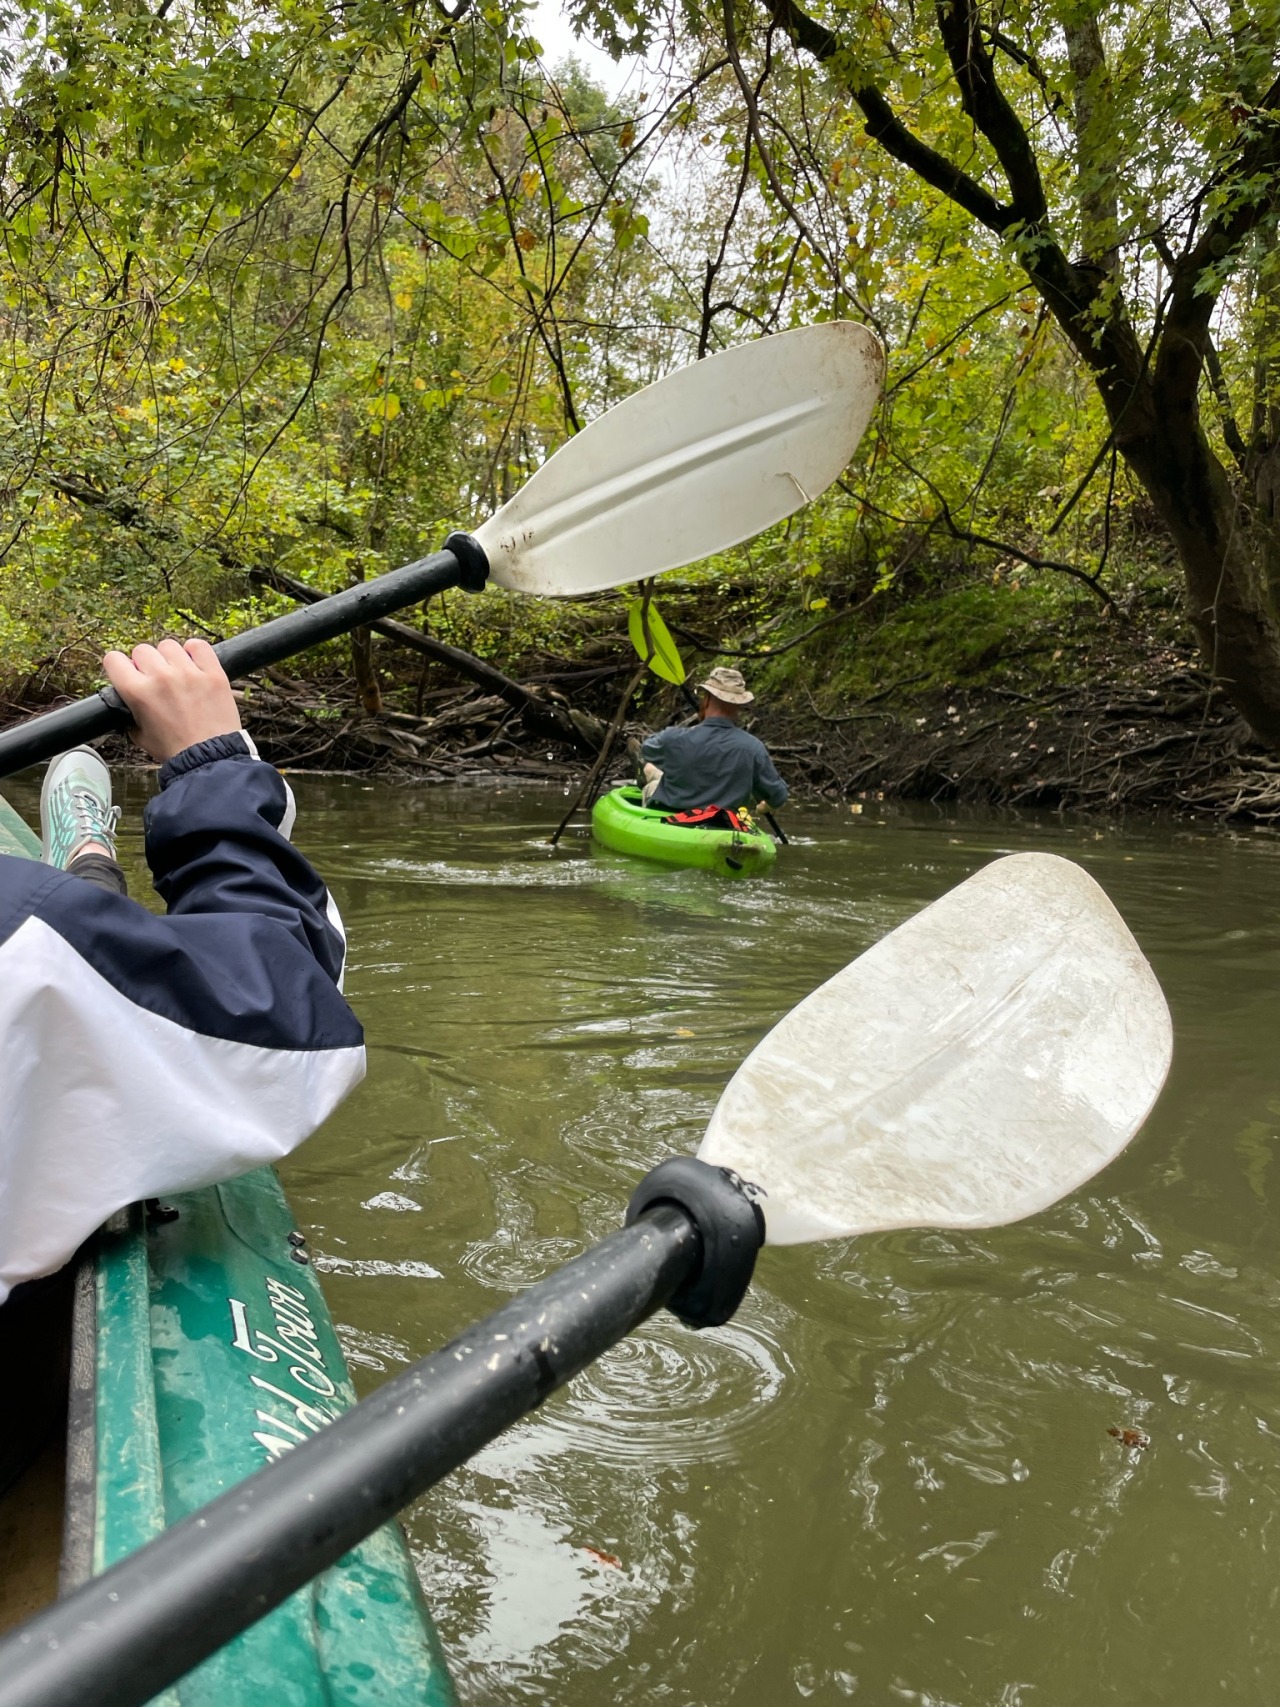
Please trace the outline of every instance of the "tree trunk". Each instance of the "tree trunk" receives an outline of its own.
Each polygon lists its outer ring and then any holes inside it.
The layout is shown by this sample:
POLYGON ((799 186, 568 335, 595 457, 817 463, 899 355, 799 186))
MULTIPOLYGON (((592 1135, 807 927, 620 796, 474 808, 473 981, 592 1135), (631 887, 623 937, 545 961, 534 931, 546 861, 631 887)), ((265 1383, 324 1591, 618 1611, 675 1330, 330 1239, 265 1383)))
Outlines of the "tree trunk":
POLYGON ((382 693, 373 658, 372 629, 363 626, 352 629, 350 637, 352 665, 361 704, 366 714, 373 716, 380 715, 383 709, 382 693))
POLYGON ((1055 227, 1033 135, 1002 90, 994 43, 1010 44, 979 17, 979 0, 937 0, 938 30, 965 116, 989 145, 1008 194, 1004 201, 991 191, 986 170, 977 176, 909 126, 865 69, 864 58, 794 0, 760 0, 774 25, 843 81, 872 138, 894 158, 1005 242, 1016 240, 1021 265, 1088 370, 1107 408, 1114 444, 1145 488, 1175 542, 1183 570, 1189 611, 1206 663, 1259 739, 1280 749, 1280 538, 1271 523, 1280 495, 1280 423, 1271 407, 1280 385, 1259 384, 1263 407, 1245 463, 1243 488, 1238 492, 1207 440, 1198 412, 1201 379, 1212 352, 1210 329, 1224 257, 1238 256, 1250 239, 1266 251, 1280 192, 1279 78, 1260 99, 1269 123, 1242 127, 1235 157, 1205 189, 1228 179, 1253 191, 1225 197, 1219 210, 1190 224, 1181 255, 1156 242, 1155 251, 1169 275, 1154 349, 1145 349, 1119 284, 1115 182, 1133 158, 1120 155, 1105 45, 1095 14, 1086 4, 1064 29, 1073 78, 1080 260, 1069 260, 1055 227))
POLYGON ((1280 748, 1280 631, 1266 573, 1272 533, 1266 515, 1249 513, 1239 501, 1227 473, 1207 442, 1194 402, 1181 408, 1156 395, 1140 431, 1134 431, 1131 408, 1117 426, 1116 444, 1144 486, 1173 539, 1185 576, 1188 616, 1196 632, 1206 665, 1259 739, 1280 748))
POLYGON ((1076 144, 1077 200, 1080 220, 1081 252, 1084 260, 1114 279, 1118 273, 1120 257, 1117 242, 1119 219, 1114 173, 1114 112, 1104 46, 1096 15, 1086 11, 1063 24, 1069 62, 1074 77, 1073 118, 1076 144), (1098 169, 1104 161, 1108 170, 1098 169))

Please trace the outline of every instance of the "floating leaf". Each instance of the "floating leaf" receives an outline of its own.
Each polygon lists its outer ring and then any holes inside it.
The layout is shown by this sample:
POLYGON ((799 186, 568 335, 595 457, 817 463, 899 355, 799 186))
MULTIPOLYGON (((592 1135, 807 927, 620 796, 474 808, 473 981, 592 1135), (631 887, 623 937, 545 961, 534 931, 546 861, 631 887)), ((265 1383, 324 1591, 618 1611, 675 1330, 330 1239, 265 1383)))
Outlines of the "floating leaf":
POLYGON ((648 640, 645 633, 645 600, 637 597, 628 603, 628 631, 638 656, 647 663, 650 670, 660 678, 678 686, 684 684, 686 672, 675 643, 652 600, 648 601, 647 612, 648 640))
POLYGON ((1133 1450, 1147 1450, 1150 1445, 1150 1437, 1144 1432, 1135 1428, 1110 1426, 1107 1430, 1108 1434, 1119 1441, 1123 1447, 1133 1450))

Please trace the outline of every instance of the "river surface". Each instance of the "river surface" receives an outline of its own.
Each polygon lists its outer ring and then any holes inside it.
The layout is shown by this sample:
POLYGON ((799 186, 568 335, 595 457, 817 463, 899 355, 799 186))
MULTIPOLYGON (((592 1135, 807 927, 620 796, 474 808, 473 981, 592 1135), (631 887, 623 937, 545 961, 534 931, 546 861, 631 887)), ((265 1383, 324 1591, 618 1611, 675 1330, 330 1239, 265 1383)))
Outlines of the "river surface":
POLYGON ((370 1075, 361 1090, 283 1170, 360 1385, 371 1387, 617 1226, 634 1181, 669 1153, 692 1151, 734 1067, 780 1015, 877 938, 999 853, 1040 847, 1078 858, 1107 889, 1152 961, 1175 1015, 1175 1066, 1158 1108, 1124 1157, 1074 1197, 1026 1223, 976 1234, 904 1232, 762 1254, 750 1298, 732 1325, 698 1335, 660 1316, 409 1511, 407 1532, 465 1702, 757 1707, 802 1700, 965 1707, 1275 1706, 1280 1692, 1280 842, 1271 836, 866 807, 788 811, 794 842, 767 877, 737 886, 593 853, 581 832, 555 853, 545 841, 563 806, 559 792, 401 790, 298 776, 299 840, 331 882, 350 932, 348 993, 368 1029, 370 1075), (1147 1450, 1125 1448, 1109 1430, 1149 1435, 1147 1450))

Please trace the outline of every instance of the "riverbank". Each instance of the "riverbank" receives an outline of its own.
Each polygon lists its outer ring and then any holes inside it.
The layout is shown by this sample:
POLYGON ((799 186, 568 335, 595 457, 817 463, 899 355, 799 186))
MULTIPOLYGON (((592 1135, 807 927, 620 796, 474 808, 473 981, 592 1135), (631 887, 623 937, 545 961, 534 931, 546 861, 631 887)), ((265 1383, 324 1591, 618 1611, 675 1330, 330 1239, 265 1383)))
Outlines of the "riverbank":
MULTIPOLYGON (((765 740, 797 798, 857 801, 867 796, 1078 811, 1163 813, 1280 822, 1280 758, 1261 749, 1189 650, 1181 655, 1163 648, 1091 682, 1029 680, 1015 672, 976 684, 922 687, 908 672, 839 710, 826 710, 816 692, 794 686, 762 702, 747 724, 765 740)), ((257 687, 244 705, 265 752, 281 765, 374 773, 410 783, 444 783, 485 777, 566 782, 584 777, 594 764, 610 712, 597 693, 592 709, 563 700, 583 738, 575 742, 529 726, 494 696, 478 692, 455 695, 423 716, 389 707, 378 718, 338 713, 321 695, 311 703, 257 687)), ((674 691, 650 695, 643 718, 625 718, 602 773, 608 779, 626 773, 625 740, 689 714, 674 691)))
MULTIPOLYGON (((694 682, 717 660, 744 667, 760 697, 747 724, 767 742, 796 797, 856 802, 869 797, 1280 822, 1280 756, 1260 748, 1206 670, 1176 607, 1150 580, 1099 599, 1074 584, 950 573, 923 587, 876 590, 853 582, 804 611, 752 585, 682 583, 663 588, 662 606, 694 682)), ((500 778, 568 784, 587 777, 607 744, 604 780, 626 773, 625 740, 690 715, 679 691, 649 675, 638 681, 621 598, 609 595, 553 608, 534 630, 526 626, 529 601, 515 601, 505 624, 500 600, 485 600, 483 625, 469 602, 432 612, 432 644, 451 659, 424 654, 423 630, 392 623, 372 639, 358 686, 346 641, 241 686, 242 714, 266 756, 286 768, 375 775, 420 786, 500 778)), ((50 678, 9 687, 10 713, 60 702, 62 682, 50 678)), ((124 765, 137 755, 116 739, 109 757, 124 765)))

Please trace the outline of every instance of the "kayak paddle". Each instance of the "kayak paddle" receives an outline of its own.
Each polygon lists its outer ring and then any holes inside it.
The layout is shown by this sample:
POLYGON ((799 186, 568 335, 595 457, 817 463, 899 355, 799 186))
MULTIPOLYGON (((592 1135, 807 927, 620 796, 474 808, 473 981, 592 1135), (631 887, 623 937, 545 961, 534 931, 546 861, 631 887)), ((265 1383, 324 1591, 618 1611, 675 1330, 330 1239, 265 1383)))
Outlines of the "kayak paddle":
POLYGON ((282 1600, 549 1395, 664 1304, 695 1327, 727 1322, 745 1295, 760 1245, 841 1237, 906 1226, 984 1228, 1032 1215, 1083 1184, 1123 1150, 1151 1108, 1171 1060, 1171 1023, 1156 978, 1106 895, 1078 866, 1052 855, 1023 854, 996 861, 891 933, 790 1012, 755 1049, 724 1091, 697 1156, 664 1161, 641 1182, 627 1211, 628 1225, 383 1387, 291 1451, 0 1641, 0 1707, 132 1707, 145 1702, 282 1600))
MULTIPOLYGON (((655 575, 728 548, 783 519, 824 491, 847 466, 878 399, 884 364, 882 347, 868 330, 851 322, 829 322, 746 343, 678 370, 620 402, 563 445, 502 508, 471 535, 450 533, 443 551, 226 640, 214 647, 230 677, 241 677, 455 586, 478 592, 487 582, 537 595, 571 597, 655 575)), ((113 688, 0 732, 0 778, 132 722, 113 688)))

